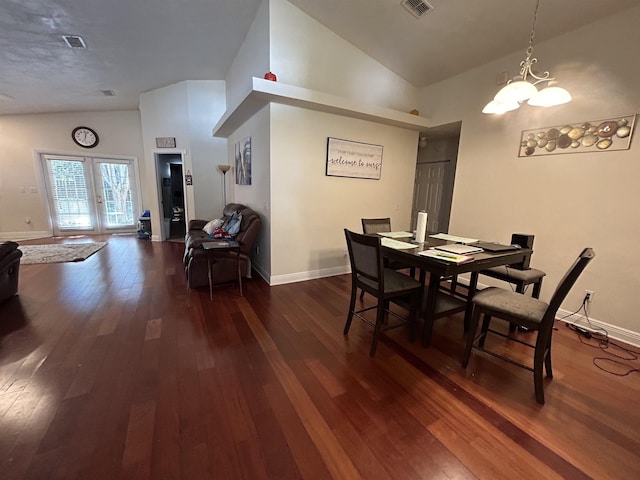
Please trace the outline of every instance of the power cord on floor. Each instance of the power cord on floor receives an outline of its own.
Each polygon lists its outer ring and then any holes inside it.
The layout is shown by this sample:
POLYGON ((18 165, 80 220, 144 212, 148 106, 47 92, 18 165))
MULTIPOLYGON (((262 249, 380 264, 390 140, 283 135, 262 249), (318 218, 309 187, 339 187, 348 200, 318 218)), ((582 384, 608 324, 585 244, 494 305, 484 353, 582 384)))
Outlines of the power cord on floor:
POLYGON ((588 346, 599 349, 616 358, 602 357, 593 357, 593 364, 599 369, 607 373, 617 376, 626 376, 634 372, 640 372, 640 369, 625 363, 622 361, 636 361, 640 353, 613 341, 609 338, 607 330, 601 327, 593 325, 589 318, 588 309, 588 297, 585 295, 581 305, 577 310, 560 318, 564 319, 577 314, 581 311, 584 311, 584 318, 586 319, 589 329, 580 326, 575 323, 564 323, 568 328, 576 332, 578 338, 581 343, 588 346), (627 370, 619 372, 611 368, 619 367, 627 370), (626 353, 627 355, 616 353, 612 350, 620 351, 626 353), (607 363, 610 368, 604 368, 607 363))

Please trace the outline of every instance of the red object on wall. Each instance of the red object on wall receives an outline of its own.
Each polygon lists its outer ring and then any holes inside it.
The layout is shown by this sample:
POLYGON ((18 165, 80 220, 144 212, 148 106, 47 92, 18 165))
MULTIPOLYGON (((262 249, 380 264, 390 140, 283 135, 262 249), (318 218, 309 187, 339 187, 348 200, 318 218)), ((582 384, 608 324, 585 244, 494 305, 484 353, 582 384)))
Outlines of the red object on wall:
POLYGON ((277 81, 277 78, 275 74, 271 72, 267 72, 264 76, 264 79, 272 81, 277 81))

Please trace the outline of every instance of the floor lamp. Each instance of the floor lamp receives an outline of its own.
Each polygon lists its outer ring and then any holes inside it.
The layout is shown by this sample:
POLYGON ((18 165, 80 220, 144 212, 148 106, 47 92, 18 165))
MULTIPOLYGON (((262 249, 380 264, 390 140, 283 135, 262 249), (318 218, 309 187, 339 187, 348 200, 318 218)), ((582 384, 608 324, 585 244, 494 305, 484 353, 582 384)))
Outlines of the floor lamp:
POLYGON ((227 202, 226 199, 226 175, 227 171, 231 168, 231 166, 227 164, 219 164, 221 165, 217 165, 217 169, 221 172, 223 173, 223 208, 226 207, 227 202))

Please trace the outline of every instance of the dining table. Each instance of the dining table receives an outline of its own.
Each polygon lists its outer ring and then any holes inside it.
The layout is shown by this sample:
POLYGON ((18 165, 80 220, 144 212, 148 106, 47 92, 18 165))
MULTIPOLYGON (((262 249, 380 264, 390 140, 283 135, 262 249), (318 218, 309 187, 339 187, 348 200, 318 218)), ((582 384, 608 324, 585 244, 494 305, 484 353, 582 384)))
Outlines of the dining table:
POLYGON ((382 249, 383 257, 400 262, 408 268, 414 267, 418 270, 421 283, 425 286, 421 311, 421 316, 424 322, 422 344, 426 347, 430 345, 432 337, 434 321, 438 318, 458 312, 464 311, 464 330, 467 331, 470 323, 473 306, 472 299, 476 291, 479 273, 488 268, 506 265, 515 265, 521 263, 534 252, 529 248, 516 247, 512 249, 495 252, 485 251, 469 254, 470 260, 457 263, 444 257, 437 258, 425 255, 426 252, 441 246, 453 244, 457 242, 443 238, 435 238, 428 234, 423 242, 415 242, 412 238, 411 234, 407 232, 407 238, 396 234, 390 243, 383 234, 382 249), (446 292, 441 289, 441 284, 444 279, 455 279, 462 274, 470 274, 467 294, 464 298, 450 291, 446 292), (403 246, 399 248, 392 246, 396 241, 411 245, 411 247, 403 246), (428 283, 426 278, 429 274, 428 283))

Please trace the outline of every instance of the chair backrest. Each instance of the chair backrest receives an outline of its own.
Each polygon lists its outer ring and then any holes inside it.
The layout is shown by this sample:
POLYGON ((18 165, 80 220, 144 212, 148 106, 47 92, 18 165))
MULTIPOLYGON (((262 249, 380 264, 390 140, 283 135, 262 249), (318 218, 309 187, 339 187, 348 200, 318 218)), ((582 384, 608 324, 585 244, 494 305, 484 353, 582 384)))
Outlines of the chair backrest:
POLYGON ((549 303, 549 307, 545 313, 545 320, 551 325, 560 306, 588 263, 595 257, 595 252, 590 248, 585 248, 578 257, 560 281, 549 303))
POLYGON ((375 234, 381 232, 391 232, 391 223, 390 218, 373 218, 369 219, 363 218, 361 219, 362 223, 363 233, 366 234, 375 234))
MULTIPOLYGON (((513 233, 511 237, 511 245, 518 245, 523 248, 533 249, 534 235, 531 234, 513 233)), ((530 269, 531 254, 524 259, 520 262, 515 264, 509 265, 510 268, 514 268, 518 270, 526 270, 530 269)))
POLYGON ((383 261, 381 251, 381 239, 377 236, 360 234, 344 229, 347 243, 351 267, 352 275, 355 281, 360 277, 364 277, 376 283, 379 287, 384 284, 383 273, 383 261))

